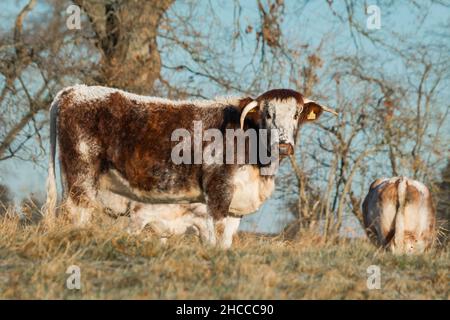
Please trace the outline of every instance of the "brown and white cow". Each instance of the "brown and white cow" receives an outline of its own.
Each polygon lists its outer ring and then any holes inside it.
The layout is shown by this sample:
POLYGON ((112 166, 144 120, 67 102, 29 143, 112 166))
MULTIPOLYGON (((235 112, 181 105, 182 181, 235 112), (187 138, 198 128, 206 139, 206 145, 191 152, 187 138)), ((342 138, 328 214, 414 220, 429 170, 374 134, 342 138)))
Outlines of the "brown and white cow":
MULTIPOLYGON (((62 178, 69 211, 82 223, 89 219, 94 209, 98 207, 112 211, 124 212, 131 201, 134 206, 140 204, 180 204, 203 203, 207 212, 202 212, 205 232, 205 241, 215 245, 214 221, 225 219, 231 220, 225 226, 224 235, 233 234, 226 228, 237 229, 240 217, 256 211, 274 190, 274 175, 261 175, 261 170, 267 166, 260 163, 229 164, 203 163, 173 163, 172 152, 176 143, 171 139, 173 131, 182 128, 193 133, 193 122, 201 122, 201 131, 214 130, 224 133, 229 129, 276 130, 280 157, 292 154, 298 129, 302 123, 317 120, 324 111, 337 114, 332 110, 304 98, 296 90, 280 89, 268 91, 257 98, 223 99, 204 101, 177 101, 137 95, 108 87, 78 85, 64 89, 57 94, 50 109, 50 157, 47 205, 49 212, 54 212, 56 204, 56 189, 54 157, 58 138, 62 178)), ((220 239, 221 245, 226 247, 232 244, 230 239, 220 239)), ((213 142, 202 141, 203 149, 213 142)), ((223 140, 223 151, 228 147, 223 140)), ((194 139, 191 143, 196 148, 194 139)))
POLYGON ((434 242, 435 234, 435 211, 431 195, 427 187, 420 182, 406 177, 394 177, 389 179, 385 178, 377 179, 371 184, 370 189, 362 205, 364 222, 367 234, 374 243, 389 249, 394 253, 421 253, 430 248, 434 242))

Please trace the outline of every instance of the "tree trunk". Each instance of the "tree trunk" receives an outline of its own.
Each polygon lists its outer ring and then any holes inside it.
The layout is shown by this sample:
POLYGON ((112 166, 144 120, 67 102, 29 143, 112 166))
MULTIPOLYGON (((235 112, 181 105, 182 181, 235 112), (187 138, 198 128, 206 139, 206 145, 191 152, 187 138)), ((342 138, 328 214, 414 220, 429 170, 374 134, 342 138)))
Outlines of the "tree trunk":
POLYGON ((159 78, 161 69, 161 60, 157 45, 157 38, 158 28, 162 17, 174 0, 156 0, 140 1, 110 0, 103 3, 80 0, 74 0, 74 3, 80 6, 88 16, 95 35, 95 45, 100 50, 101 58, 95 79, 98 84, 125 89, 138 93, 151 93, 155 82, 159 78))

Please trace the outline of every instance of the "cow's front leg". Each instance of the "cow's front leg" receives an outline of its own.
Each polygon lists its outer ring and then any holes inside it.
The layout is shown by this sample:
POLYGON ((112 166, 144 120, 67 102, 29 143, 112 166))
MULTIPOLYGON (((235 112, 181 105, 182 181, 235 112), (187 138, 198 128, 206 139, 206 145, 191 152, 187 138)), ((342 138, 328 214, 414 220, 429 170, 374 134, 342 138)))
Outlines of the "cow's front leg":
POLYGON ((93 180, 95 180, 94 173, 88 172, 80 177, 76 183, 71 185, 66 202, 66 207, 74 225, 81 227, 85 226, 91 219, 94 213, 100 209, 100 206, 96 198, 96 191, 97 187, 93 180))
POLYGON ((219 244, 221 248, 226 249, 230 248, 232 244, 234 234, 236 233, 239 227, 241 219, 241 217, 238 217, 228 216, 224 218, 220 222, 223 226, 223 232, 219 240, 219 244))
POLYGON ((216 245, 216 240, 215 223, 227 217, 232 198, 233 191, 233 187, 230 182, 230 172, 227 172, 226 168, 222 168, 222 170, 215 172, 207 177, 204 187, 205 197, 207 209, 207 218, 206 222, 208 233, 207 242, 212 245, 216 245))
POLYGON ((205 218, 204 229, 200 231, 200 237, 202 242, 212 246, 216 246, 216 238, 215 227, 214 218, 210 215, 209 215, 205 218))
POLYGON ((80 136, 71 136, 66 132, 59 137, 63 142, 60 147, 61 149, 61 162, 67 193, 67 199, 66 203, 68 211, 75 225, 80 227, 85 225, 90 221, 93 214, 99 211, 102 211, 102 207, 97 198, 99 188, 98 181, 100 170, 100 162, 99 157, 101 150, 99 143, 94 138, 90 137, 85 133, 79 132, 80 136))

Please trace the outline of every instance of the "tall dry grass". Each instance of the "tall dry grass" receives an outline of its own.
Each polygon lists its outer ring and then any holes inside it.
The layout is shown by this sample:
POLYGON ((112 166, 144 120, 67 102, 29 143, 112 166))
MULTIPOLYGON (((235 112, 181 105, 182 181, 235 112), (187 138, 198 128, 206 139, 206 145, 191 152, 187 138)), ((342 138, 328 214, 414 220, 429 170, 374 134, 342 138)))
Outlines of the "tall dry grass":
POLYGON ((227 251, 204 247, 193 235, 170 239, 166 245, 162 245, 156 237, 146 232, 138 236, 131 236, 124 232, 125 221, 111 219, 101 215, 91 224, 83 228, 75 228, 64 216, 52 221, 42 220, 38 222, 22 220, 11 210, 0 220, 0 298, 7 299, 242 299, 449 299, 449 247, 418 256, 394 256, 376 249, 364 239, 336 239, 325 241, 315 233, 304 233, 292 240, 285 240, 281 237, 260 236, 241 232, 236 238, 232 249, 227 251), (80 266, 81 273, 81 290, 69 290, 66 286, 67 268, 72 265, 80 266), (366 285, 369 265, 378 265, 381 269, 381 290, 369 290, 366 285))

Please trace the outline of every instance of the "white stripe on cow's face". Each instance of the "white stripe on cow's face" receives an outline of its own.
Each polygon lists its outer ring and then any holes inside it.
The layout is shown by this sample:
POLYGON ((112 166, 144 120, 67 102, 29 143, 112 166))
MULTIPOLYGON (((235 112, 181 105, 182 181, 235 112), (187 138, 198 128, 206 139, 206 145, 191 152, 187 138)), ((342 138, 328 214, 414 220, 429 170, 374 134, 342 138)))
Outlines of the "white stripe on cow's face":
POLYGON ((298 106, 296 99, 291 98, 281 101, 277 99, 270 100, 264 102, 263 109, 263 116, 266 122, 266 128, 270 130, 271 129, 277 129, 279 134, 279 143, 288 143, 294 146, 294 136, 298 123, 298 117, 301 111, 301 110, 298 106))

